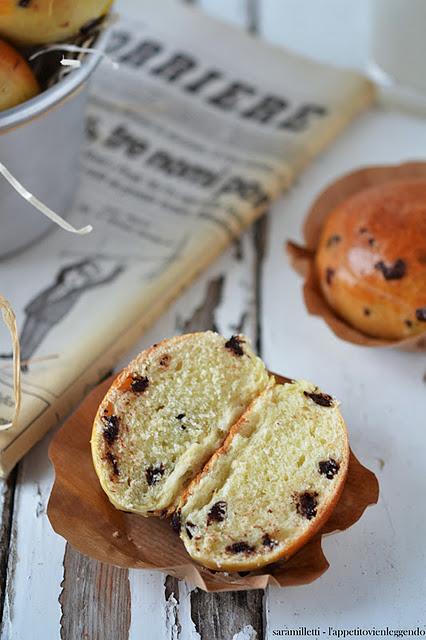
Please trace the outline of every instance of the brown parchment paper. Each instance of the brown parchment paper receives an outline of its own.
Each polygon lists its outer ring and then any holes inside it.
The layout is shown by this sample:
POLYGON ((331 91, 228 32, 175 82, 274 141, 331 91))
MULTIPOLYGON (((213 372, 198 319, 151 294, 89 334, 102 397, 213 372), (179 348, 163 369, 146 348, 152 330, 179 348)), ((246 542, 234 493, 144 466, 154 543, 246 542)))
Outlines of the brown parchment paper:
POLYGON ((196 564, 187 553, 179 537, 172 529, 168 520, 153 517, 147 518, 115 509, 104 493, 93 468, 89 443, 93 420, 99 404, 112 382, 113 376, 94 389, 53 438, 49 453, 55 469, 55 480, 48 506, 48 516, 54 530, 68 541, 82 553, 103 562, 126 568, 155 569, 185 580, 206 591, 220 591, 264 588, 268 585, 283 586, 308 584, 325 572, 329 566, 321 547, 321 536, 337 530, 346 529, 359 519, 367 506, 377 502, 379 490, 376 476, 360 464, 351 452, 348 478, 338 505, 322 530, 304 547, 290 559, 247 574, 215 572, 196 564))
POLYGON ((315 200, 306 217, 303 228, 305 243, 303 247, 288 241, 285 248, 295 270, 304 277, 304 285, 303 289, 305 305, 310 314, 321 316, 337 337, 349 342, 364 346, 377 347, 392 347, 410 351, 426 351, 426 332, 419 335, 401 340, 389 340, 370 337, 354 328, 336 314, 323 297, 316 275, 314 261, 322 227, 326 217, 337 205, 350 196, 368 187, 399 179, 410 178, 426 178, 426 162, 410 162, 395 166, 389 165, 365 167, 345 175, 332 183, 315 200))

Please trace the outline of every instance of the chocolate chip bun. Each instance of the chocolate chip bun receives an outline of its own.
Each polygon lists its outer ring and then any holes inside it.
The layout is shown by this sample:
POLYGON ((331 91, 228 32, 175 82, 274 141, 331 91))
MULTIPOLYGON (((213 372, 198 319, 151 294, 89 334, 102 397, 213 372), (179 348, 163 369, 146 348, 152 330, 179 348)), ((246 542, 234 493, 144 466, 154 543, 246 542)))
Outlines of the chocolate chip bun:
POLYGON ((110 500, 118 509, 148 515, 171 509, 188 483, 222 443, 231 428, 254 398, 262 392, 269 382, 269 376, 261 360, 255 356, 245 336, 234 336, 229 340, 212 332, 185 335, 166 340, 141 353, 116 379, 101 404, 94 423, 91 442, 94 465, 102 486, 110 500))
POLYGON ((0 36, 6 38, 16 44, 26 46, 58 42, 74 36, 87 25, 107 13, 113 0, 0 0, 0 36))
POLYGON ((173 519, 188 552, 193 559, 214 570, 241 571, 252 570, 292 555, 318 531, 330 515, 343 489, 348 467, 349 451, 345 424, 334 399, 318 390, 314 385, 303 381, 297 381, 290 384, 270 386, 260 395, 232 429, 223 446, 215 453, 202 472, 191 484, 184 495, 173 519))
POLYGON ((18 105, 33 97, 39 93, 39 85, 31 69, 25 60, 18 51, 4 41, 0 39, 0 112, 18 105))
POLYGON ((331 513, 342 491, 347 474, 349 455, 346 427, 335 400, 310 383, 293 381, 281 384, 267 372, 261 360, 254 355, 245 337, 240 335, 228 339, 211 332, 184 335, 166 340, 141 353, 115 380, 101 404, 94 422, 91 442, 94 465, 102 487, 115 508, 148 516, 172 514, 172 527, 179 532, 190 557, 207 567, 219 570, 250 570, 292 555, 319 530, 331 513))
POLYGON ((397 340, 417 335, 426 331, 426 179, 407 179, 381 184, 361 191, 342 202, 328 216, 323 227, 316 257, 316 272, 323 294, 330 305, 346 322, 367 335, 379 338, 397 340))

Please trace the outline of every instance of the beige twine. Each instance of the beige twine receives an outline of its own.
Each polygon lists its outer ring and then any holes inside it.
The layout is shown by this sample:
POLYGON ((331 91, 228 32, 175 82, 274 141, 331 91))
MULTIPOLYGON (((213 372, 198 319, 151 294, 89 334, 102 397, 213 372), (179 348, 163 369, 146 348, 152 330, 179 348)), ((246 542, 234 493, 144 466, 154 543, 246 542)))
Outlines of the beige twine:
POLYGON ((3 320, 9 331, 11 336, 13 348, 13 379, 15 402, 14 414, 11 421, 0 425, 0 431, 16 426, 21 404, 21 375, 20 348, 16 323, 16 316, 8 300, 0 294, 0 307, 3 320))
MULTIPOLYGON (((54 44, 44 48, 44 49, 37 51, 30 56, 29 59, 31 61, 41 56, 53 51, 64 51, 73 53, 94 54, 108 61, 114 69, 119 69, 119 63, 103 51, 94 47, 87 47, 69 44, 54 44)), ((63 57, 60 63, 63 66, 72 66, 76 68, 81 67, 81 60, 75 59, 71 59, 63 57)))

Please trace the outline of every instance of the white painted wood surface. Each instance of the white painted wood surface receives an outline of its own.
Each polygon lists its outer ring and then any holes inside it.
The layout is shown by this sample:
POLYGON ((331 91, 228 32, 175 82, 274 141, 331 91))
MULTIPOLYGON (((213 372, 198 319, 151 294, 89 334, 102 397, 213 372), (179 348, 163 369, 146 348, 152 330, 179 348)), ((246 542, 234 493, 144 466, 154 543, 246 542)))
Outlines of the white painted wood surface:
POLYGON ((426 511, 417 498, 426 490, 424 463, 426 451, 426 387, 425 383, 426 357, 422 354, 363 348, 338 340, 320 319, 306 315, 302 300, 300 279, 295 276, 282 252, 284 238, 299 239, 301 225, 306 209, 319 191, 337 175, 364 164, 398 162, 423 156, 426 137, 426 122, 405 116, 373 111, 359 119, 332 147, 302 175, 296 187, 274 208, 270 220, 269 246, 263 274, 264 301, 261 320, 264 358, 272 370, 284 370, 289 376, 309 378, 340 399, 349 430, 351 445, 356 455, 379 476, 381 494, 378 506, 369 509, 359 522, 349 530, 324 540, 324 549, 331 566, 323 577, 311 585, 282 591, 270 589, 267 596, 268 628, 270 636, 273 629, 303 625, 310 627, 374 627, 407 628, 426 624, 426 583, 424 575, 426 556, 426 511))
MULTIPOLYGON (((378 474, 381 485, 381 502, 348 531, 329 538, 323 544, 332 567, 313 585, 283 590, 269 589, 264 598, 265 638, 274 638, 273 630, 296 627, 382 627, 403 628, 426 624, 426 582, 423 576, 426 558, 425 473, 426 358, 421 355, 356 347, 339 341, 319 319, 307 315, 302 302, 300 279, 290 269, 282 247, 286 238, 299 239, 302 220, 312 199, 332 178, 359 165, 380 162, 394 162, 425 157, 426 122, 402 115, 374 111, 355 122, 334 146, 311 166, 268 215, 264 263, 260 263, 258 250, 260 227, 246 233, 239 247, 232 247, 179 300, 141 341, 135 351, 189 326, 213 321, 221 333, 230 334, 238 327, 255 339, 260 325, 260 346, 269 368, 292 376, 310 378, 341 399, 355 453, 378 474), (256 304, 256 287, 261 267, 260 316, 256 304)), ((65 544, 51 529, 44 512, 53 476, 47 457, 48 436, 19 465, 13 504, 7 491, 0 502, 13 507, 1 640, 75 639, 64 632, 60 602, 65 544)), ((362 68, 367 60, 368 0, 261 0, 199 0, 205 10, 246 28, 256 26, 261 36, 322 60, 362 68)), ((130 640, 206 640, 256 637, 249 612, 238 610, 239 628, 209 636, 198 632, 191 615, 191 591, 185 584, 173 585, 161 573, 128 571, 131 605, 130 640)), ((138 0, 119 0, 118 8, 137 12, 138 0)), ((223 608, 224 618, 233 612, 223 608)), ((84 574, 71 579, 85 580, 84 574)))
POLYGON ((14 512, 9 551, 6 591, 1 634, 1 640, 21 640, 29 638, 44 637, 37 635, 42 628, 45 638, 59 638, 59 621, 61 613, 58 600, 63 573, 63 560, 66 542, 53 532, 46 515, 46 507, 53 480, 53 470, 47 460, 47 447, 52 435, 50 434, 29 453, 19 467, 14 502, 14 512))

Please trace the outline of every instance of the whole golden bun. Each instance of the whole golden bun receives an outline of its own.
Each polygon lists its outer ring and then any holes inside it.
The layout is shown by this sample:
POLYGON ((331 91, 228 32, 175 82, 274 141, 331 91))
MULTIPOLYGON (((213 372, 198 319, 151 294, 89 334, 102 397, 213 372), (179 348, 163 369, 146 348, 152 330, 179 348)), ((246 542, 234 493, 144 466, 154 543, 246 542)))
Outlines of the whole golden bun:
POLYGON ((316 255, 316 272, 324 296, 332 308, 353 327, 370 336, 386 339, 403 339, 426 331, 426 180, 417 179, 389 182, 363 190, 343 201, 328 216, 323 227, 316 255))
POLYGON ((85 25, 107 13, 113 0, 0 0, 0 36, 4 37, 17 44, 27 46, 62 41, 76 35, 81 28, 85 25))
POLYGON ((31 69, 25 60, 18 51, 4 41, 0 40, 0 111, 8 109, 22 103, 38 94, 40 90, 38 83, 31 69))

